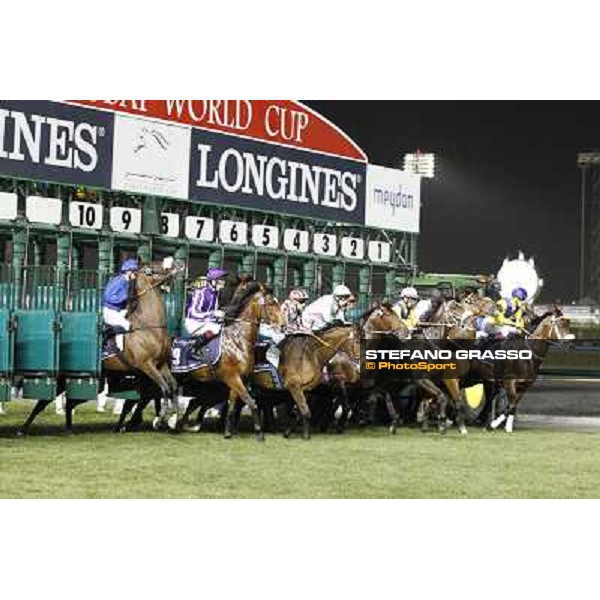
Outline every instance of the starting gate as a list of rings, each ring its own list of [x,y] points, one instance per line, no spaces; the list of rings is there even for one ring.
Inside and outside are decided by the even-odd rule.
[[[294,101],[33,101],[0,101],[0,279],[0,401],[8,397],[15,377],[22,378],[25,397],[43,399],[62,391],[75,401],[95,397],[100,373],[101,290],[124,258],[137,255],[145,262],[171,256],[186,266],[185,277],[175,282],[166,299],[169,334],[179,333],[188,283],[210,267],[223,266],[233,275],[248,273],[272,286],[279,297],[284,297],[291,288],[301,286],[313,297],[330,291],[337,283],[345,283],[356,293],[358,310],[366,309],[372,299],[393,296],[399,275],[416,273],[416,250],[419,214],[419,177],[367,164],[366,156],[350,138],[310,108]]]

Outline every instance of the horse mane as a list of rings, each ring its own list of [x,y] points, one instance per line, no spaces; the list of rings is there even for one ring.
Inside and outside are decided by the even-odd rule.
[[[234,296],[231,300],[231,304],[224,309],[225,316],[229,318],[237,318],[249,301],[251,297],[261,290],[261,285],[257,282],[253,282],[248,283],[247,287],[242,290],[237,298]]]
[[[532,332],[537,328],[542,321],[550,316],[554,315],[554,311],[547,311],[541,315],[538,315],[534,317],[531,321],[529,326],[529,330]]]

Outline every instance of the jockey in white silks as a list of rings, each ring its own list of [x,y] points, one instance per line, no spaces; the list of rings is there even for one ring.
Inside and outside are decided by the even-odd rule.
[[[345,312],[352,297],[352,293],[348,287],[342,284],[335,287],[332,294],[322,296],[304,309],[302,316],[302,321],[305,329],[317,332],[335,321],[341,321],[344,323],[348,323]]]
[[[219,292],[224,288],[227,271],[221,268],[210,268],[205,277],[206,283],[194,289],[186,309],[184,324],[185,331],[190,336],[199,338],[201,344],[220,334],[224,317],[223,311],[219,310]]]
[[[126,317],[126,309],[130,294],[130,288],[137,276],[137,272],[139,268],[138,260],[130,258],[123,262],[120,269],[120,274],[113,277],[108,281],[103,294],[103,317],[104,323],[112,327],[119,328],[128,332],[131,328],[131,323]]]

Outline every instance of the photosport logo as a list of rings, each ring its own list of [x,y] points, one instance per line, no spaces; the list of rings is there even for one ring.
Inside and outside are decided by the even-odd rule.
[[[362,340],[361,345],[361,377],[368,379],[402,379],[438,377],[443,378],[457,378],[476,370],[486,376],[501,377],[505,379],[521,378],[525,368],[539,364],[549,351],[549,344],[544,340],[511,339],[507,340],[430,340],[422,339],[402,340],[390,337],[382,343],[382,340]],[[563,349],[568,350],[570,345],[565,344]]]

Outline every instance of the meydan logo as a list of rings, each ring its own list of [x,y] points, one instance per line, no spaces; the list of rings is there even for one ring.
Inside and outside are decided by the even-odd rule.
[[[414,207],[414,198],[413,194],[403,192],[402,185],[400,185],[398,191],[389,190],[376,187],[373,191],[375,205],[386,207],[389,206],[394,216],[397,208],[412,210]]]

